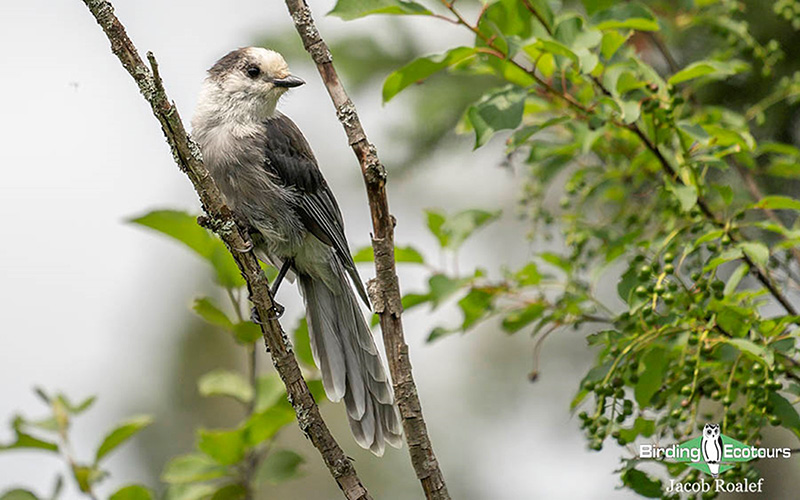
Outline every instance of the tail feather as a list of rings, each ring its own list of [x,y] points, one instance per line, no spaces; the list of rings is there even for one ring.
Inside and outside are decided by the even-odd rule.
[[[399,448],[402,444],[402,433],[399,415],[395,406],[391,385],[368,326],[358,306],[357,299],[349,285],[343,269],[333,268],[340,280],[328,280],[341,285],[332,287],[323,280],[302,273],[298,273],[300,286],[305,300],[312,352],[323,376],[323,384],[329,398],[334,401],[344,399],[351,430],[358,444],[379,456],[383,454],[386,443]]]
[[[321,371],[325,392],[332,401],[337,402],[344,397],[346,390],[345,385],[346,363],[344,357],[344,350],[337,336],[310,335],[309,336],[314,360]],[[316,331],[329,331],[336,327],[328,311],[323,308],[317,307],[311,308],[307,305],[306,309],[309,332]],[[303,287],[306,303],[320,304],[320,300],[316,296],[315,286]]]

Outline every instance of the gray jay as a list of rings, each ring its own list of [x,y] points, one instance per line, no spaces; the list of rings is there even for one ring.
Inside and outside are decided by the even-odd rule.
[[[276,52],[262,48],[249,47],[230,52],[212,66],[202,87],[192,124],[194,137],[202,151],[205,164],[237,217],[251,226],[254,249],[257,257],[281,269],[275,285],[290,271],[297,277],[305,305],[312,352],[321,373],[326,394],[334,403],[344,399],[351,428],[358,444],[381,456],[386,443],[400,447],[402,430],[390,383],[370,331],[348,279],[352,280],[361,298],[369,306],[367,295],[352,258],[345,235],[343,219],[334,195],[325,180],[309,145],[297,126],[275,107],[287,89],[303,85],[303,80],[291,74],[282,56]]]

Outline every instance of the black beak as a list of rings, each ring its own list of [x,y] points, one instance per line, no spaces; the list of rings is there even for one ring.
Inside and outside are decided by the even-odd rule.
[[[288,76],[283,78],[277,78],[273,80],[273,84],[277,87],[290,88],[297,87],[302,85],[306,82],[300,78],[293,75]]]

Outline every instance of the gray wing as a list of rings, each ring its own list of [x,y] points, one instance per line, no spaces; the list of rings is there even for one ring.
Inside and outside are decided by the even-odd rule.
[[[336,200],[321,172],[311,149],[298,127],[286,116],[277,112],[276,117],[264,122],[266,128],[265,161],[264,167],[284,186],[292,187],[302,194],[300,201],[294,208],[306,229],[322,242],[332,247],[337,257],[348,273],[365,303],[369,307],[369,300],[351,255],[344,231],[344,222]]]

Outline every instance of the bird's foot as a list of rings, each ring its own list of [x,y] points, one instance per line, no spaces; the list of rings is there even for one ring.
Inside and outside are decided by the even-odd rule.
[[[278,319],[282,316],[285,311],[285,307],[278,303],[273,301],[273,311],[274,315],[269,317],[270,320],[274,319]],[[264,324],[261,320],[260,316],[256,308],[252,306],[251,311],[251,321],[256,324]]]
[[[275,313],[275,319],[282,317],[282,316],[285,311],[285,307],[282,305],[278,303],[273,301],[273,309]]]
[[[254,246],[254,244],[253,243],[248,234],[248,236],[244,238],[245,247],[243,248],[238,248],[234,247],[234,250],[240,253],[247,253],[253,250]]]

